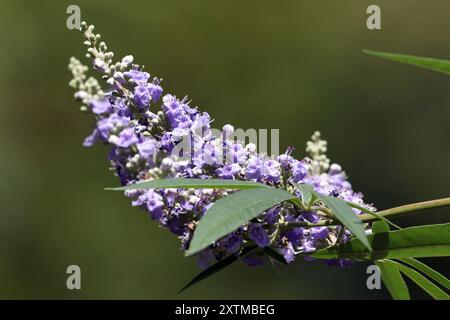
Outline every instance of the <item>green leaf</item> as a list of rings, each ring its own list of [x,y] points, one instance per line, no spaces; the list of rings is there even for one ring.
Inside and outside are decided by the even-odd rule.
[[[233,254],[225,258],[210,266],[201,272],[196,276],[188,283],[184,287],[177,292],[180,293],[197,283],[210,277],[211,276],[224,269],[257,247],[252,245],[251,247],[247,247],[243,249],[239,256]]]
[[[450,280],[448,279],[443,275],[421,262],[415,259],[411,258],[406,258],[404,259],[400,259],[400,261],[413,267],[419,271],[425,274],[443,286],[448,290],[450,290]]]
[[[450,75],[450,61],[447,60],[415,56],[411,55],[382,52],[367,50],[363,50],[364,53],[394,61],[412,65],[420,67],[429,69]]]
[[[191,255],[207,247],[217,240],[234,231],[250,220],[258,216],[266,210],[282,202],[296,198],[295,196],[285,190],[273,188],[257,188],[237,192],[217,200],[199,221],[195,231],[189,248],[186,252],[187,255]]]
[[[273,259],[282,264],[287,265],[289,265],[288,264],[283,255],[277,250],[273,248],[269,247],[264,247],[266,248],[263,248],[264,253],[271,257]]]
[[[316,193],[317,197],[325,204],[342,224],[350,230],[354,236],[360,240],[369,251],[371,250],[371,246],[368,241],[364,226],[361,220],[357,216],[350,206],[343,200],[334,197],[326,196]]]
[[[354,239],[338,247],[334,246],[320,250],[312,254],[313,257],[326,259],[339,258],[348,258],[358,260],[375,260],[388,258],[393,259],[429,257],[450,256],[450,223],[442,224],[419,226],[407,228],[399,230],[375,234],[368,236],[368,240],[374,250],[371,252],[363,245],[359,239]]]
[[[372,231],[374,234],[379,233],[389,232],[390,230],[389,226],[385,221],[381,220],[379,221],[377,221],[372,224]]]
[[[450,300],[450,296],[422,275],[416,271],[402,264],[398,264],[398,267],[401,272],[408,277],[425,291],[436,300]]]
[[[382,279],[384,284],[394,300],[410,300],[409,292],[406,284],[397,266],[399,264],[390,260],[379,260],[374,263],[379,267],[381,274]]]
[[[173,179],[160,179],[141,182],[117,188],[106,188],[106,190],[121,191],[125,190],[146,189],[178,188],[188,188],[211,189],[240,189],[267,188],[272,188],[264,184],[255,182],[224,179],[212,179],[178,178]]]
[[[347,204],[353,208],[360,210],[365,213],[372,216],[377,218],[396,228],[397,229],[403,229],[397,225],[393,223],[389,220],[376,212],[370,210],[364,207],[349,201],[345,201]]]
[[[302,201],[303,205],[307,208],[309,208],[316,197],[313,186],[308,184],[301,184],[292,182],[293,185],[297,188],[298,188],[302,196]]]

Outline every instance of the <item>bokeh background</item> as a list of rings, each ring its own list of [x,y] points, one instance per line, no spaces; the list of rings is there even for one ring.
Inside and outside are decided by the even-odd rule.
[[[366,199],[381,209],[411,202],[449,196],[450,164],[450,77],[429,71],[382,60],[362,54],[363,48],[446,58],[450,58],[450,4],[449,0],[345,1],[269,1],[265,0],[223,1],[144,0],[140,1],[30,1],[2,0],[0,14],[0,207],[0,298],[123,299],[242,299],[372,299],[389,298],[384,290],[369,291],[366,287],[366,264],[357,264],[349,269],[341,269],[299,259],[290,267],[252,269],[237,264],[178,296],[176,291],[198,272],[195,261],[184,257],[178,250],[178,240],[149,220],[144,212],[130,207],[128,199],[117,193],[104,191],[103,187],[119,185],[116,178],[107,170],[106,148],[83,149],[81,142],[90,132],[93,121],[79,112],[67,83],[70,77],[67,67],[69,56],[84,57],[81,34],[66,29],[66,9],[69,4],[80,4],[83,19],[94,24],[118,58],[131,53],[152,74],[164,78],[164,89],[179,96],[189,94],[194,103],[211,114],[217,127],[229,122],[240,128],[281,128],[281,146],[296,146],[295,156],[303,158],[305,142],[317,128],[329,142],[329,157],[345,167],[355,188],[364,192]],[[396,220],[404,226],[448,221],[448,209]],[[379,4],[382,10],[382,31],[368,31],[365,25],[368,4]],[[76,264],[82,268],[82,291],[66,290],[66,266]],[[450,261],[443,259],[428,259],[429,264],[448,275]],[[426,298],[425,294],[415,291],[414,298]]]

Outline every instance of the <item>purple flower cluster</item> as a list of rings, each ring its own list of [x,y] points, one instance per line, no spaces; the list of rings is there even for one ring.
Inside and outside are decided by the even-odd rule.
[[[178,99],[170,94],[163,95],[160,78],[153,78],[139,66],[132,63],[132,56],[127,56],[115,64],[105,58],[106,44],[97,45],[97,37],[92,36],[92,28],[84,25],[82,30],[89,46],[88,57],[93,58],[93,67],[102,74],[106,90],[91,91],[84,75],[86,68],[73,58],[70,67],[74,77],[71,82],[77,91],[74,97],[83,97],[84,108],[95,117],[94,131],[84,141],[84,146],[91,146],[97,142],[105,143],[110,149],[108,157],[111,167],[120,179],[122,186],[145,180],[180,177],[187,178],[214,178],[256,181],[273,186],[286,188],[301,197],[300,193],[291,186],[290,182],[312,184],[317,192],[341,198],[364,206],[361,193],[355,193],[340,166],[335,164],[329,165],[324,152],[324,141],[320,139],[320,134],[315,133],[308,145],[310,157],[299,161],[291,156],[292,148],[288,149],[285,154],[275,157],[257,153],[254,144],[245,145],[232,139],[234,128],[230,125],[224,126],[219,136],[213,134],[210,115],[191,106],[186,98]],[[344,241],[351,235],[346,231],[340,233],[340,227],[297,228],[288,230],[279,229],[280,224],[287,222],[319,222],[322,218],[318,211],[301,211],[290,204],[282,204],[268,210],[259,217],[242,226],[236,231],[221,239],[197,255],[200,267],[204,267],[230,254],[236,254],[245,247],[255,245],[260,248],[270,247],[282,254],[287,262],[292,262],[297,254],[308,253],[333,244],[337,241]],[[132,204],[147,211],[150,217],[169,230],[181,240],[183,250],[187,249],[198,221],[215,200],[228,194],[231,191],[203,189],[128,190],[125,195],[133,199]],[[248,266],[257,266],[265,261],[259,250],[242,259]]]

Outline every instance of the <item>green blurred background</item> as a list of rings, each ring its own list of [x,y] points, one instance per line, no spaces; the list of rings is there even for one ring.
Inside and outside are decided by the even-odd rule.
[[[450,77],[425,70],[384,61],[361,53],[362,48],[450,58],[450,4],[449,0],[345,1],[276,1],[254,0],[220,2],[171,0],[111,1],[79,1],[83,19],[94,24],[117,58],[130,53],[153,74],[163,77],[165,90],[180,96],[189,94],[195,104],[212,115],[217,128],[228,122],[240,128],[281,128],[281,147],[296,146],[295,156],[302,157],[305,143],[315,129],[320,129],[329,143],[329,157],[345,167],[355,188],[364,192],[366,199],[381,209],[411,202],[449,196]],[[184,257],[179,251],[178,240],[149,220],[144,212],[130,207],[129,200],[117,193],[102,191],[104,187],[118,185],[117,179],[107,170],[106,148],[83,149],[81,142],[90,132],[93,121],[79,112],[67,83],[70,77],[67,67],[69,56],[84,57],[81,34],[66,29],[66,7],[76,2],[2,0],[0,14],[0,147],[0,298],[60,298],[64,299],[121,298],[153,299],[184,298],[312,299],[325,298],[376,299],[389,297],[384,290],[369,291],[366,287],[366,264],[357,264],[349,269],[340,269],[298,259],[293,266],[279,268],[279,274],[270,268],[252,269],[237,264],[179,296],[176,291],[198,272],[195,261]],[[402,226],[448,221],[449,209],[397,220]],[[369,4],[379,4],[382,10],[382,31],[370,31],[365,27],[366,9]],[[76,264],[82,268],[82,290],[66,290],[66,266]],[[449,260],[430,259],[429,264],[448,274]],[[414,297],[425,298],[420,292]]]

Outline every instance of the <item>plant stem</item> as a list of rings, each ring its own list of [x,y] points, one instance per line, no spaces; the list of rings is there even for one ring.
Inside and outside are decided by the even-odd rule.
[[[444,198],[411,204],[405,205],[388,209],[378,212],[378,213],[386,218],[411,213],[430,209],[446,207],[450,206],[450,198]],[[364,221],[373,221],[377,220],[377,218],[366,214],[359,216]]]
[[[450,198],[442,198],[444,199],[439,199],[405,205],[384,210],[377,212],[379,216],[380,215],[386,218],[393,217],[415,212],[420,211],[437,208],[448,207],[450,206]],[[284,225],[285,228],[289,228],[302,227],[307,228],[325,226],[333,226],[342,225],[339,222],[330,220],[325,220],[317,223],[303,222],[291,222]],[[378,220],[378,218],[368,214],[364,214],[357,216],[364,222],[370,222]]]

